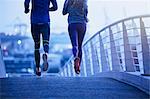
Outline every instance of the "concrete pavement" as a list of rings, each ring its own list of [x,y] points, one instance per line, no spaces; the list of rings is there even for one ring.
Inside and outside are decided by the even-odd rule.
[[[29,76],[25,76],[23,77],[19,77],[1,78],[0,81],[0,99],[150,99],[150,98],[147,94],[140,90],[136,88],[121,82],[117,81],[113,79],[98,77],[55,77],[47,76],[43,77]]]

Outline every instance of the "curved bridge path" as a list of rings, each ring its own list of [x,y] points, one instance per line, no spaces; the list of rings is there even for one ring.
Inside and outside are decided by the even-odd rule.
[[[0,99],[150,99],[150,98],[147,94],[136,88],[121,82],[117,81],[113,79],[98,77],[53,77],[49,76],[41,77],[29,76],[25,76],[23,77],[16,77],[4,78],[0,79]]]

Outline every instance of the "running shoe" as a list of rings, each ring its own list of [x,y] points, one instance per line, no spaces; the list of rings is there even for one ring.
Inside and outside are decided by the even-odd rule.
[[[43,57],[43,71],[47,71],[48,69],[48,64],[47,57],[48,59],[47,54],[43,54],[42,59]]]
[[[77,56],[74,60],[74,67],[76,74],[79,74],[80,72],[80,58],[78,57]]]
[[[37,76],[41,76],[41,68],[40,67],[36,67],[36,74]]]

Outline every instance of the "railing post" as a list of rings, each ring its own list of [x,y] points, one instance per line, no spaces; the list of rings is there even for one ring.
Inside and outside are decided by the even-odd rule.
[[[94,71],[93,64],[94,66],[92,59],[92,51],[91,40],[89,43],[90,47],[89,48],[89,54],[88,55],[90,56],[89,60],[90,64],[89,67],[90,65],[90,70],[92,71],[90,71],[92,76],[93,74],[94,76]]]
[[[71,61],[67,64],[69,64],[70,70],[70,75],[73,76],[73,72],[72,67],[73,69]]]
[[[150,75],[150,57],[149,46],[146,33],[144,23],[142,20],[142,18],[140,18],[140,22],[141,32],[141,39],[142,51],[143,63],[144,71],[144,75]]]
[[[94,74],[99,72],[99,64],[97,63],[99,63],[98,60],[97,50],[95,49],[97,49],[96,46],[96,44],[95,46],[91,40],[91,51],[92,53],[91,54],[92,58],[91,56],[93,65],[93,70]]]
[[[102,67],[102,72],[109,71],[110,69],[110,67],[108,61],[106,57],[106,55],[105,51],[104,46],[101,35],[99,33],[99,37],[100,41],[99,39],[100,43],[100,48],[101,62],[101,67],[102,65],[101,69]]]
[[[133,61],[130,47],[127,33],[127,30],[124,22],[122,22],[123,31],[123,35],[124,47],[124,51],[125,61],[126,71],[129,72],[135,72],[135,68],[133,64]]]
[[[1,46],[1,40],[0,42],[0,78],[2,78],[6,77],[6,73],[5,66],[4,64],[2,51]]]
[[[85,57],[85,52],[83,51],[82,64],[82,65],[84,69],[83,73],[84,71],[84,76],[87,77],[87,72],[86,65],[85,61],[86,63],[85,59],[86,55]]]
[[[119,57],[118,57],[117,53],[114,39],[113,34],[110,26],[109,29],[110,43],[111,55],[112,67],[112,71],[120,71]]]
[[[88,76],[92,75],[91,70],[90,58],[89,53],[89,48],[87,48],[87,44],[85,48],[84,46],[84,53],[86,57],[85,58],[85,62],[87,75]]]
[[[73,77],[77,76],[76,75],[74,69],[74,65],[73,67],[74,63],[72,59],[70,62],[71,64]]]
[[[67,65],[68,69],[68,76],[71,77],[71,69],[69,68],[71,68],[69,64]]]
[[[64,74],[66,78],[67,76],[67,68],[65,66],[64,70]]]

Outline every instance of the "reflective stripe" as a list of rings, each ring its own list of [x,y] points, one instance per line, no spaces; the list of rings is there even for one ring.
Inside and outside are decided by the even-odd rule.
[[[40,49],[35,49],[35,51],[38,51]]]
[[[49,43],[49,41],[47,40],[43,40],[43,42]]]
[[[45,43],[44,46],[46,45],[50,46],[49,45],[48,43]]]

